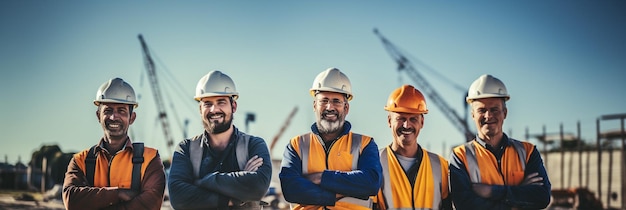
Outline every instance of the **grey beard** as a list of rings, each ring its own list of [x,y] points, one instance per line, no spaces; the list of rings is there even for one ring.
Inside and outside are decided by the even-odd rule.
[[[343,120],[339,120],[334,122],[330,122],[326,120],[320,120],[317,124],[318,130],[319,132],[324,134],[327,133],[335,133],[339,131],[343,128],[344,121]]]

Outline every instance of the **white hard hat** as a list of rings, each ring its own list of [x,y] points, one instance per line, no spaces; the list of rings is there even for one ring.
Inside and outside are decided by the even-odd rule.
[[[310,94],[314,97],[317,92],[320,91],[336,92],[339,93],[346,94],[348,100],[351,100],[353,97],[351,90],[351,84],[347,76],[340,71],[339,69],[335,68],[330,68],[318,74],[314,81],[311,89],[310,90]]]
[[[468,95],[465,100],[469,103],[476,99],[485,98],[504,98],[505,101],[510,99],[510,97],[505,86],[502,81],[488,74],[484,74],[474,81],[469,88]]]
[[[94,102],[95,105],[98,106],[102,103],[114,103],[129,104],[134,105],[135,108],[138,107],[138,102],[137,104],[135,93],[132,87],[121,78],[115,78],[109,80],[101,85],[97,92]]]
[[[200,101],[201,98],[215,96],[229,96],[236,100],[238,96],[235,85],[232,79],[227,75],[219,71],[215,70],[210,72],[201,78],[198,83],[196,89],[196,94],[194,98],[195,100]]]

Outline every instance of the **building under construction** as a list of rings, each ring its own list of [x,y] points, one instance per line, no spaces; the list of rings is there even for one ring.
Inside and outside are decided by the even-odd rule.
[[[626,176],[625,155],[626,134],[624,123],[626,114],[612,114],[598,117],[596,121],[596,138],[594,143],[585,142],[581,139],[580,122],[577,123],[576,134],[565,132],[561,123],[558,133],[547,134],[545,125],[542,134],[532,136],[526,134],[527,139],[536,137],[541,143],[536,147],[541,150],[545,166],[552,185],[552,196],[551,208],[582,209],[622,209],[626,208],[625,200],[626,188],[624,180]],[[611,122],[607,121],[619,121],[620,129],[604,131],[603,126]],[[552,149],[547,148],[550,144]]]

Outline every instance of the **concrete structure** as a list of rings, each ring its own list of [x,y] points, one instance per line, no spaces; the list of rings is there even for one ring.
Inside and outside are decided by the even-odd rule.
[[[621,187],[623,180],[621,173],[621,160],[622,155],[620,150],[602,151],[600,161],[601,165],[598,165],[598,155],[597,151],[583,151],[581,156],[578,151],[566,151],[563,155],[563,159],[560,151],[546,152],[541,152],[545,162],[546,167],[552,186],[552,190],[561,189],[579,188],[580,187],[587,188],[595,194],[596,198],[599,198],[605,208],[623,209]],[[579,160],[582,156],[582,165]],[[599,188],[598,183],[601,183]]]

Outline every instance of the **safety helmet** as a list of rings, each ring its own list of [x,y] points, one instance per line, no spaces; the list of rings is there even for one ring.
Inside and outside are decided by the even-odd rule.
[[[394,90],[391,94],[390,93],[386,106],[383,108],[388,111],[419,114],[427,114],[428,112],[424,95],[417,89],[410,85],[404,85]]]
[[[195,100],[200,101],[201,98],[215,96],[229,96],[236,100],[238,96],[235,85],[232,79],[227,75],[219,71],[215,70],[210,72],[201,78],[198,83],[196,87],[196,94],[194,98]]]
[[[138,102],[137,104],[135,93],[132,87],[121,78],[115,78],[109,80],[101,85],[96,94],[96,98],[93,102],[97,107],[102,103],[114,103],[129,104],[134,105],[134,108],[138,107]]]
[[[508,101],[510,97],[505,86],[502,81],[488,74],[484,74],[474,81],[469,88],[468,92],[468,96],[466,98],[467,103],[471,103],[474,99],[489,98],[503,98]]]
[[[318,91],[324,91],[341,93],[346,95],[348,100],[351,100],[353,97],[351,90],[351,85],[350,81],[346,75],[336,68],[330,68],[318,74],[315,79],[310,90],[310,94],[314,97]]]

